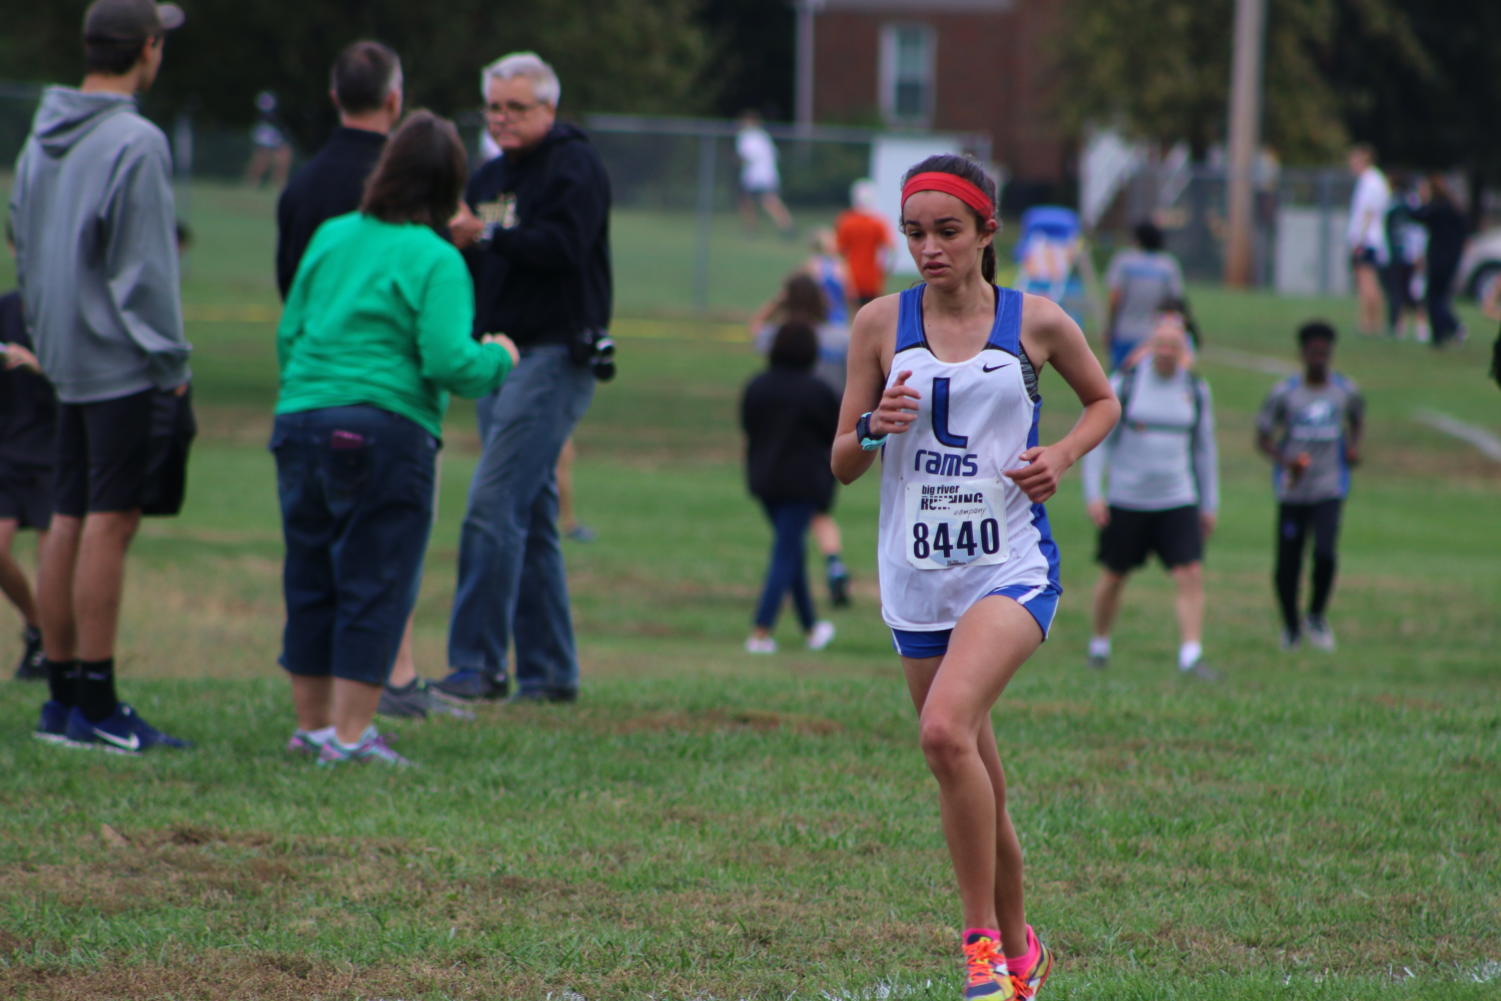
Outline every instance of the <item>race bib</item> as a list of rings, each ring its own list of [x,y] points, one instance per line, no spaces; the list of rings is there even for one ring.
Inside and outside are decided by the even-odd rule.
[[[1006,532],[1004,486],[1000,481],[977,482],[911,481],[906,486],[906,556],[910,565],[920,570],[942,570],[958,566],[998,564],[1006,561],[1010,554]]]

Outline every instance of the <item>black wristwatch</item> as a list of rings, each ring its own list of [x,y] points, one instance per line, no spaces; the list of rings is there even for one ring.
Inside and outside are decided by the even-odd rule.
[[[857,419],[855,432],[861,448],[867,451],[873,451],[883,447],[888,435],[873,437],[871,426],[871,420],[874,412],[866,412]]]

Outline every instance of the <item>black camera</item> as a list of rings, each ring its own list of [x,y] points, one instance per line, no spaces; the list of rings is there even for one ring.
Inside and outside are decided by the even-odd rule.
[[[616,373],[615,346],[613,339],[607,331],[597,331],[590,360],[591,369],[596,379],[603,382],[613,379]]]
[[[597,380],[606,381],[612,380],[616,373],[615,352],[615,344],[607,329],[589,329],[581,332],[570,345],[570,352],[573,363],[580,366],[588,366]]]

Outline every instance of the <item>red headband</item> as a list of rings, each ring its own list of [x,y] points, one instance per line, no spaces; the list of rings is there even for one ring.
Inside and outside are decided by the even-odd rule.
[[[904,185],[901,196],[903,205],[914,194],[921,191],[938,191],[955,196],[980,215],[983,220],[994,217],[994,207],[991,201],[977,185],[957,175],[945,172],[931,171],[915,175]]]

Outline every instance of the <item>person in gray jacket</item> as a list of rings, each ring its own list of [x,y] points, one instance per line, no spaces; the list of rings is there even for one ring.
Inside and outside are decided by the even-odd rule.
[[[1155,552],[1174,579],[1177,593],[1175,607],[1180,639],[1178,666],[1183,673],[1213,681],[1218,677],[1202,660],[1203,587],[1202,564],[1204,543],[1214,529],[1218,500],[1218,475],[1211,392],[1206,382],[1188,369],[1189,344],[1181,314],[1160,313],[1150,338],[1150,354],[1135,365],[1111,375],[1111,384],[1121,402],[1122,416],[1113,433],[1084,459],[1082,476],[1088,513],[1100,532],[1098,554],[1101,571],[1094,592],[1089,664],[1104,668],[1110,655],[1110,635],[1127,575]],[[1108,491],[1102,489],[1102,481],[1108,477]]]
[[[128,754],[185,743],[152,727],[115,695],[114,654],[126,553],[143,513],[174,513],[181,500],[183,449],[176,470],[163,470],[152,421],[171,423],[186,412],[190,348],[183,335],[169,149],[163,133],[137,112],[136,97],[152,85],[161,66],[166,33],[185,21],[180,7],[145,0],[94,0],[84,17],[85,74],[80,88],[53,86],[45,91],[17,165],[10,206],[16,242],[18,277],[40,364],[59,399],[53,524],[40,559],[39,607],[50,693],[34,735],[51,743],[88,745]],[[176,481],[176,498],[158,496],[167,481]]]

